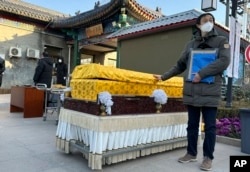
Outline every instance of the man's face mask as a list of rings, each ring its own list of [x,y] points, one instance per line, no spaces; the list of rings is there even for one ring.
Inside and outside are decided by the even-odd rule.
[[[209,22],[207,22],[203,24],[200,29],[201,29],[202,32],[210,32],[213,28],[213,23]]]
[[[57,61],[60,63],[62,63],[62,60],[60,59]]]

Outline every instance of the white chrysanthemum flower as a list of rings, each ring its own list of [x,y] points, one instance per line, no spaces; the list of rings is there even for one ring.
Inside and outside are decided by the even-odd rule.
[[[168,98],[164,90],[160,89],[155,89],[153,92],[151,97],[154,97],[154,101],[157,103],[163,104],[167,103],[167,100]]]
[[[98,95],[98,100],[101,104],[105,105],[107,114],[110,115],[111,115],[111,107],[113,104],[112,97],[110,93],[106,91],[102,92],[101,91]]]

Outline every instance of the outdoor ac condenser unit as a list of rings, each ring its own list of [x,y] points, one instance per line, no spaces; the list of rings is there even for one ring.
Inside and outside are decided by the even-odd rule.
[[[39,58],[40,54],[40,50],[29,48],[27,48],[27,54],[26,54],[28,58]]]
[[[9,56],[12,57],[21,57],[22,56],[22,52],[20,47],[10,47],[9,52]]]

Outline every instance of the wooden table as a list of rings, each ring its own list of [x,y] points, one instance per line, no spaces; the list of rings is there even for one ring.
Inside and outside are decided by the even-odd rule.
[[[26,118],[38,117],[42,117],[43,115],[44,107],[43,109],[44,103],[44,92],[43,90],[39,90],[33,87],[19,86],[12,86],[11,89],[11,97],[10,108],[10,112],[23,112],[23,117]]]

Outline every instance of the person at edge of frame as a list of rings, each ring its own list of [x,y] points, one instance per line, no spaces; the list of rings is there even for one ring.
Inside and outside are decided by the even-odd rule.
[[[0,55],[0,88],[2,84],[2,80],[3,74],[5,70],[5,59],[3,59]]]

